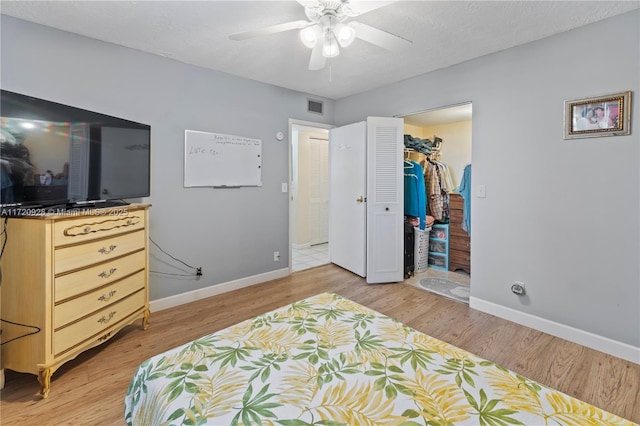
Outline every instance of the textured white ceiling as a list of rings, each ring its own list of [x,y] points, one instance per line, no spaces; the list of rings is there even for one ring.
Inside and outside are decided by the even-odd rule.
[[[354,19],[390,32],[413,41],[412,47],[402,51],[390,52],[360,40],[356,41],[336,58],[329,60],[326,68],[319,71],[308,71],[310,50],[303,46],[296,30],[243,41],[232,41],[227,37],[233,33],[306,18],[303,7],[295,1],[13,1],[1,0],[0,10],[3,14],[196,65],[320,96],[337,99],[542,38],[629,11],[640,7],[639,1],[399,1]]]

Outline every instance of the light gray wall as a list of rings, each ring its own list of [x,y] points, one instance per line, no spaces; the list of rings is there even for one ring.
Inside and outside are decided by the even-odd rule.
[[[640,132],[640,44],[640,13],[635,11],[605,21],[365,93],[337,100],[335,114],[338,125],[354,122],[371,115],[399,115],[469,101],[473,101],[472,184],[486,184],[486,198],[472,198],[472,297],[634,346],[640,347],[640,151],[638,139]],[[563,100],[627,91],[633,90],[632,136],[563,140]],[[518,298],[509,291],[515,280],[526,282],[528,298]]]
[[[636,11],[615,18],[335,102],[335,118],[339,124],[353,123],[371,115],[398,115],[473,101],[473,182],[487,184],[487,198],[473,198],[472,227],[472,297],[640,347],[640,153],[637,127],[629,137],[562,140],[563,100],[633,89],[632,123],[639,123],[640,13]],[[286,131],[288,118],[331,123],[334,117],[334,103],[325,99],[325,118],[305,113],[307,95],[207,70],[2,16],[0,86],[4,88],[150,124],[152,128],[152,189],[151,236],[167,250],[191,264],[204,267],[205,276],[200,281],[172,279],[152,274],[151,300],[287,267],[288,223],[287,195],[280,193],[280,184],[288,180],[287,143],[274,141],[277,130]],[[232,190],[182,188],[183,130],[202,130],[263,139],[263,187]],[[525,303],[508,291],[513,280],[526,281],[528,296]],[[152,256],[152,269],[179,272],[166,266]],[[282,253],[279,263],[273,263],[273,250]]]
[[[278,141],[274,137],[279,130],[287,133],[289,118],[332,124],[334,102],[324,98],[325,116],[305,112],[309,95],[185,64],[8,17],[1,16],[1,88],[152,125],[152,171],[151,194],[150,232],[152,237],[163,249],[192,265],[203,267],[204,275],[200,280],[151,274],[151,300],[157,299],[288,267],[288,195],[281,192],[281,182],[288,182],[288,140]],[[183,153],[185,129],[222,133],[263,139],[262,187],[233,189],[183,188]],[[176,264],[151,246],[151,270],[184,273],[170,266]],[[281,252],[280,262],[273,262],[273,251]]]

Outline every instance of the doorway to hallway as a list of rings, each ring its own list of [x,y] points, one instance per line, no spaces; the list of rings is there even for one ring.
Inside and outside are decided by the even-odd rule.
[[[329,183],[328,170],[328,130],[331,126],[318,123],[303,122],[295,120],[290,120],[290,237],[290,271],[294,272],[329,263],[328,210],[328,187]]]

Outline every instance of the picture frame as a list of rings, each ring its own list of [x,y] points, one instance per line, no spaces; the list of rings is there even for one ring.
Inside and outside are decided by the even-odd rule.
[[[631,99],[631,90],[613,94],[564,101],[564,139],[571,139],[610,136],[630,135]]]

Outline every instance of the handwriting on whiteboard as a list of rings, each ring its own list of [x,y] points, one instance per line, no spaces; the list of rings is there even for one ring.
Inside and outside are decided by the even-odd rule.
[[[213,134],[212,137],[214,142],[221,144],[246,145],[252,145],[256,146],[261,144],[261,141],[254,139],[238,136],[219,134]]]
[[[220,154],[220,152],[214,149],[198,146],[190,146],[189,149],[188,154],[191,155],[200,155],[202,154],[215,156]]]

